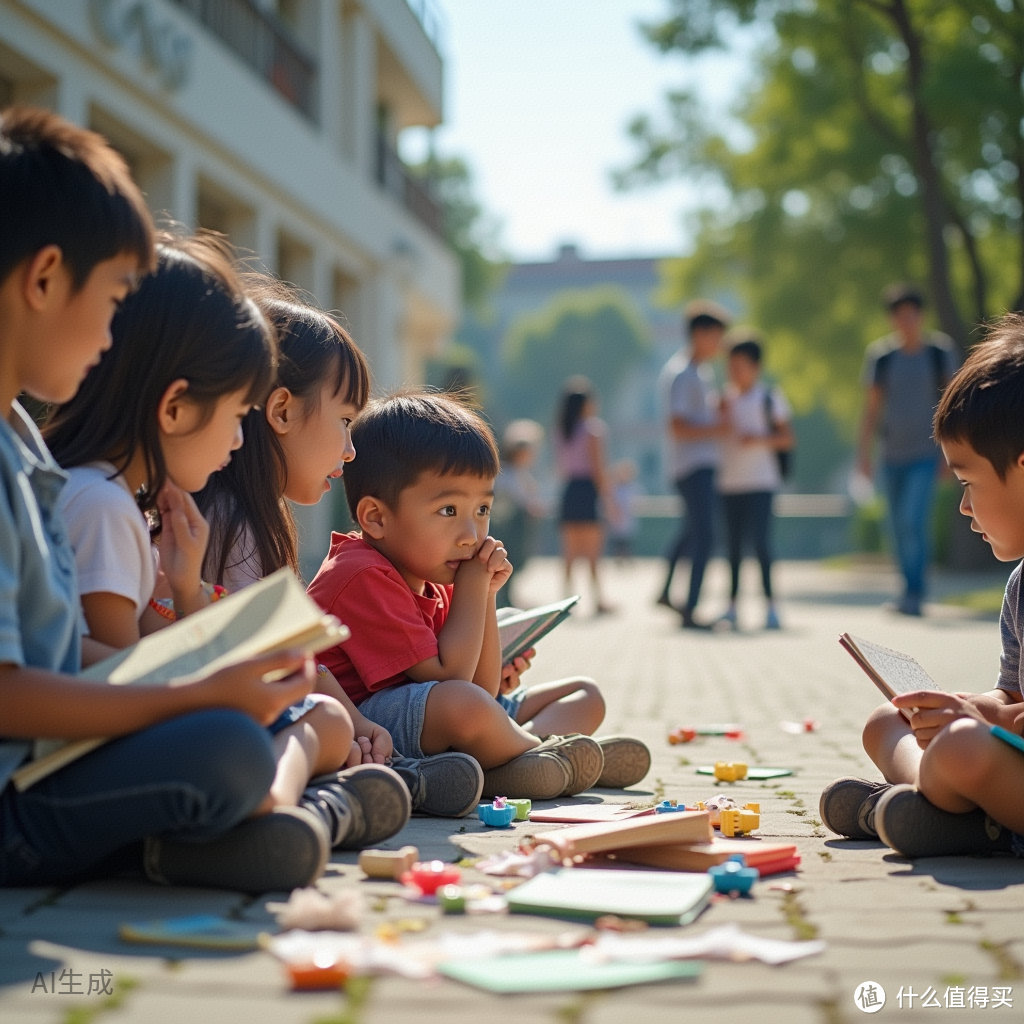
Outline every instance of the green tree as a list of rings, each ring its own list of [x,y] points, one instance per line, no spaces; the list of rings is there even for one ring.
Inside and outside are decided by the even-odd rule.
[[[613,402],[625,373],[642,361],[650,346],[647,326],[630,298],[619,288],[610,285],[587,289],[562,291],[535,313],[523,315],[513,321],[501,344],[502,386],[493,396],[496,420],[527,417],[550,423],[563,382],[571,375],[584,374],[592,380],[606,405]]]
[[[617,175],[623,188],[681,173],[703,182],[707,200],[694,216],[695,252],[668,267],[665,293],[673,300],[725,285],[739,291],[751,319],[769,335],[769,366],[781,378],[799,411],[822,404],[849,425],[860,403],[859,368],[866,337],[885,328],[877,297],[885,283],[908,278],[927,282],[941,327],[965,345],[972,325],[1019,302],[1024,293],[1021,218],[1024,202],[1024,92],[1024,0],[669,0],[668,18],[644,29],[652,43],[666,53],[696,54],[723,45],[740,26],[760,25],[766,39],[756,54],[750,87],[734,110],[741,130],[709,123],[693,90],[672,93],[665,118],[638,117],[629,128],[640,152],[633,166]]]

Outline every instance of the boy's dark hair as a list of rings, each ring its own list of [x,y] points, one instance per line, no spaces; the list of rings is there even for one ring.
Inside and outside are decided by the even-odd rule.
[[[933,419],[933,431],[937,440],[965,443],[990,462],[1000,479],[1005,479],[1007,472],[1024,451],[1024,314],[1013,313],[1002,316],[989,329],[985,339],[974,347],[943,393]]]
[[[188,380],[187,398],[202,410],[201,425],[213,414],[218,398],[245,389],[247,402],[263,402],[273,379],[276,356],[276,338],[257,306],[244,294],[228,245],[218,236],[206,234],[159,244],[156,269],[129,295],[111,322],[112,346],[86,378],[73,399],[53,411],[44,426],[44,435],[56,460],[66,468],[104,459],[121,471],[138,451],[146,460],[146,489],[139,502],[143,511],[151,511],[167,477],[156,412],[165,390],[177,379]]]
[[[0,231],[0,282],[6,279],[17,265],[49,245],[59,246],[76,292],[83,286],[95,265],[124,253],[137,256],[141,272],[151,269],[154,259],[153,221],[140,191],[132,179],[125,161],[99,134],[78,127],[52,112],[28,107],[12,107],[0,112],[0,207],[3,211],[3,227]]]
[[[683,321],[688,333],[692,334],[694,330],[717,328],[725,329],[729,327],[732,318],[726,309],[717,303],[709,300],[693,300],[686,305],[683,315]]]
[[[763,356],[763,345],[760,335],[753,330],[742,328],[731,331],[728,338],[729,346],[728,352],[729,356],[741,356],[747,358],[757,365],[761,364]]]
[[[252,537],[254,554],[264,575],[287,565],[299,572],[297,533],[294,516],[283,494],[287,481],[287,465],[281,441],[267,421],[263,409],[253,408],[243,423],[244,446],[234,453],[228,467],[212,475],[205,489],[196,495],[198,506],[211,525],[211,540],[204,564],[204,579],[222,585],[235,544],[247,532]],[[283,386],[303,402],[305,416],[317,412],[322,388],[330,387],[334,396],[344,391],[343,400],[361,410],[369,399],[370,373],[364,355],[336,318],[310,304],[283,283],[259,274],[245,278],[248,292],[277,333],[279,352],[276,378],[269,390]]]
[[[908,304],[915,306],[919,310],[924,308],[925,302],[924,295],[921,289],[914,285],[906,283],[897,283],[887,287],[883,292],[882,297],[883,304],[887,311],[891,313],[901,305]]]
[[[497,476],[500,464],[497,446],[491,430],[479,414],[453,394],[405,390],[380,399],[372,400],[352,425],[352,438],[357,454],[355,460],[347,465],[343,477],[348,505],[354,521],[359,501],[366,496],[377,497],[393,511],[397,506],[401,492],[414,484],[421,474],[428,472],[493,478]]]

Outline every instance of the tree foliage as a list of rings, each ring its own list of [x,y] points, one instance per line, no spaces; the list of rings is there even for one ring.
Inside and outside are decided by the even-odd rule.
[[[536,312],[521,316],[512,322],[501,346],[502,394],[493,396],[500,409],[500,418],[528,417],[550,423],[564,380],[576,373],[591,378],[606,405],[612,403],[625,373],[644,359],[650,344],[647,326],[629,297],[620,288],[609,286],[561,292]]]
[[[865,340],[886,328],[877,298],[884,284],[908,278],[926,283],[941,327],[965,345],[975,324],[1020,302],[1024,292],[1021,221],[1024,198],[1024,0],[669,0],[666,20],[644,28],[651,43],[665,52],[694,54],[725,45],[741,25],[761,25],[766,40],[757,52],[749,90],[734,110],[742,130],[709,122],[693,91],[672,93],[662,118],[638,117],[629,129],[639,148],[636,162],[617,177],[623,188],[681,173],[702,183],[704,201],[694,217],[695,252],[670,266],[666,296],[674,300],[726,287],[740,294],[750,318],[769,335],[769,366],[782,380],[799,410],[821,403],[850,423],[859,404],[859,371]]]

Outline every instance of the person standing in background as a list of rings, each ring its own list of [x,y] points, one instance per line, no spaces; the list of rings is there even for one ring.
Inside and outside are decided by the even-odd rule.
[[[604,601],[599,576],[599,563],[604,543],[604,527],[602,516],[617,523],[619,515],[609,484],[605,461],[606,424],[597,416],[596,399],[591,382],[584,377],[574,376],[566,380],[559,405],[553,441],[558,470],[563,482],[559,519],[562,541],[566,592],[571,591],[573,563],[581,557],[589,564],[596,614],[604,614],[614,610]]]
[[[940,453],[932,434],[932,417],[941,394],[958,366],[955,342],[946,335],[924,329],[924,296],[915,286],[900,284],[888,287],[882,295],[894,332],[873,342],[866,351],[863,378],[866,395],[859,438],[858,469],[869,480],[873,474],[872,451],[876,432],[880,434],[880,459],[882,480],[886,493],[894,553],[904,580],[904,590],[895,607],[900,614],[921,616],[931,541],[931,514],[935,482],[940,466]]]
[[[667,554],[667,575],[657,603],[674,609],[670,593],[677,562],[687,556],[691,563],[687,601],[679,610],[684,628],[709,628],[694,617],[714,536],[713,526],[716,506],[715,472],[719,462],[719,441],[728,429],[722,418],[711,365],[717,355],[730,318],[726,310],[712,302],[697,300],[687,305],[683,318],[690,344],[688,351],[683,347],[669,360],[661,373],[662,392],[667,395],[668,425],[671,454],[669,466],[676,487],[685,505],[684,517],[678,534]]]

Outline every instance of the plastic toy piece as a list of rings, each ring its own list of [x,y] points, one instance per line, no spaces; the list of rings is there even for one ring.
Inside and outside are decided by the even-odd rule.
[[[514,807],[516,812],[514,820],[519,821],[524,821],[529,820],[529,816],[532,809],[532,800],[524,798],[522,799],[509,799],[506,801],[508,805]]]
[[[419,858],[419,852],[416,846],[408,845],[396,851],[377,849],[364,850],[359,854],[358,865],[368,877],[383,879],[398,879],[416,863]]]
[[[728,762],[720,761],[715,763],[713,773],[715,778],[720,781],[733,782],[747,778],[748,764],[741,762]]]
[[[688,810],[692,810],[695,808],[689,808],[675,800],[664,800],[655,806],[654,811],[658,813],[683,812]]]
[[[719,810],[719,827],[723,836],[731,837],[741,835],[746,835],[759,827],[759,803],[746,804],[742,809],[729,808]]]
[[[731,724],[712,724],[700,726],[681,726],[674,729],[668,734],[669,743],[673,745],[691,742],[698,736],[722,736],[732,739],[741,739],[744,735],[741,725]]]
[[[758,869],[745,867],[745,862],[742,855],[735,855],[722,864],[707,869],[713,880],[715,892],[729,894],[734,892],[743,895],[748,894],[753,884],[759,877]]]
[[[671,731],[668,735],[668,740],[671,745],[675,745],[692,742],[696,737],[697,733],[695,729],[690,727],[680,727]]]
[[[505,828],[510,826],[512,821],[517,815],[517,808],[510,804],[504,797],[496,797],[492,803],[482,803],[478,805],[478,818],[488,826]]]
[[[346,963],[336,960],[322,966],[314,963],[286,963],[285,967],[294,991],[315,991],[337,989],[348,981],[351,971]]]
[[[466,897],[462,886],[454,884],[448,884],[439,888],[436,894],[439,906],[444,914],[461,914],[466,912]]]
[[[400,881],[404,884],[414,886],[420,890],[424,895],[434,896],[438,889],[446,885],[458,883],[461,878],[461,872],[458,867],[438,860],[428,862],[418,862],[400,876]]]

